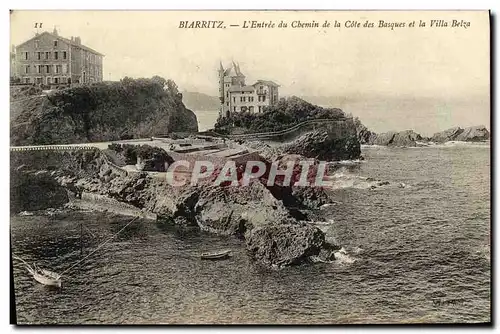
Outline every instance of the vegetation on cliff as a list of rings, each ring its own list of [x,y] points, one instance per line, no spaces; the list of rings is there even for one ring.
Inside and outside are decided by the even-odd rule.
[[[231,134],[236,132],[241,133],[269,132],[282,130],[305,121],[315,119],[343,119],[346,115],[341,109],[333,108],[324,108],[310,103],[297,97],[293,96],[288,98],[283,98],[274,106],[265,107],[262,113],[241,112],[233,113],[228,117],[219,117],[214,127],[216,131],[220,133]]]
[[[11,145],[56,144],[90,142],[149,137],[174,132],[194,132],[198,130],[196,117],[194,113],[186,108],[182,102],[182,97],[173,81],[156,76],[150,79],[132,79],[127,77],[117,82],[102,82],[53,91],[44,96],[39,95],[32,98],[17,99],[11,103],[12,114],[11,123]]]

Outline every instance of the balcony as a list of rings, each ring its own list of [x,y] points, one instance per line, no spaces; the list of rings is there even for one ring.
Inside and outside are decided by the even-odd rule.
[[[267,95],[268,93],[268,91],[266,90],[257,90],[256,93],[258,95]]]

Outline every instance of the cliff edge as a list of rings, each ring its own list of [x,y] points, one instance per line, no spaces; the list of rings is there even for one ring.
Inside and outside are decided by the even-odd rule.
[[[20,95],[17,87],[11,88],[11,146],[26,145],[61,144],[105,141],[156,136],[172,132],[198,132],[196,115],[182,104],[182,97],[173,81],[156,76],[150,79],[137,79],[125,78],[117,82],[103,82],[69,88],[45,93]]]

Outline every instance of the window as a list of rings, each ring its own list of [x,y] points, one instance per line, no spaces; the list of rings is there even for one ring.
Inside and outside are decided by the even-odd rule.
[[[251,97],[248,97],[249,102],[253,102],[254,101],[254,97],[253,96],[249,96]]]
[[[46,73],[50,73],[50,65],[45,65],[46,69]]]
[[[24,59],[27,60],[29,59],[29,54],[28,56],[29,53],[28,52],[24,52]]]
[[[64,74],[68,73],[68,68],[67,64],[63,64],[62,67],[62,73],[66,73]]]
[[[63,59],[67,59],[67,52],[65,51],[63,51]]]
[[[227,99],[229,96],[229,92],[227,92],[226,95]]]
[[[38,84],[42,84],[43,82],[41,77],[37,77],[36,79],[36,83]]]
[[[36,48],[40,47],[39,46],[39,40],[36,40],[34,41],[35,47]]]
[[[58,53],[56,50],[54,53],[54,59],[57,60],[58,60]]]
[[[258,106],[259,112],[261,112],[262,108],[262,106]]]
[[[236,107],[233,107],[233,111],[236,112]]]
[[[24,73],[26,74],[30,72],[30,66],[29,65],[25,65],[25,68]]]
[[[262,102],[265,102],[266,101],[266,97],[264,94],[262,97]]]
[[[233,102],[236,103],[236,97],[233,97]]]
[[[42,73],[42,65],[37,65],[37,73]]]
[[[59,78],[54,78],[54,83],[57,84],[59,83]]]
[[[50,52],[45,52],[45,60],[48,60],[50,57]]]
[[[226,105],[229,106],[229,102],[227,102]]]
[[[31,83],[30,82],[30,78],[24,78],[24,82],[27,84]]]
[[[37,60],[41,60],[41,56],[42,52],[37,52]]]
[[[56,40],[54,40],[54,47],[57,47],[58,45],[58,41]]]

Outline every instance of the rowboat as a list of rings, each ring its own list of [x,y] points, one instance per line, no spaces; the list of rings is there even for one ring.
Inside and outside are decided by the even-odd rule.
[[[210,260],[214,260],[225,259],[231,256],[231,250],[225,250],[223,251],[211,253],[202,253],[201,255],[201,259]]]
[[[27,266],[28,271],[33,275],[34,279],[40,283],[45,285],[58,287],[60,288],[62,284],[60,275],[54,272],[36,267],[36,265],[32,266],[34,267],[29,267]]]

